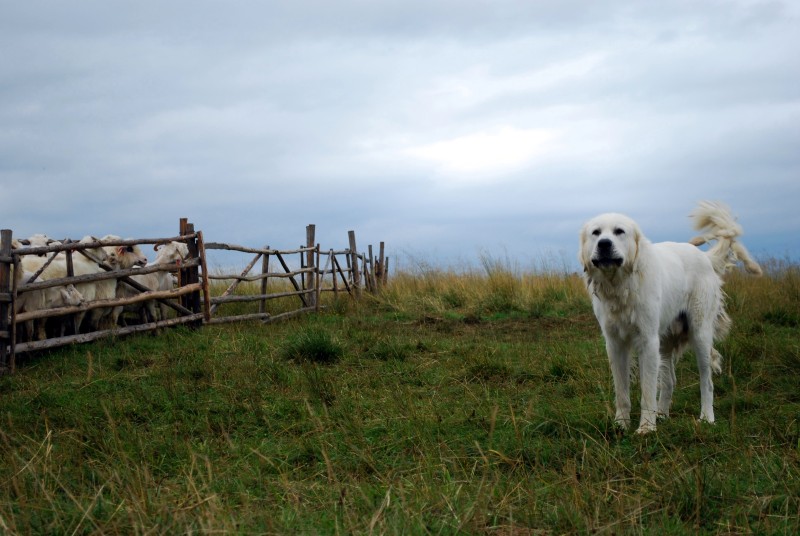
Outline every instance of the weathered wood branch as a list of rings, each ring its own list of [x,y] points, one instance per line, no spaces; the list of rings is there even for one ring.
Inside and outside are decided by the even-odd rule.
[[[184,242],[196,238],[196,233],[192,233],[186,235],[169,238],[158,238],[99,240],[92,242],[86,242],[70,241],[65,243],[46,246],[32,247],[27,247],[14,250],[14,255],[37,255],[55,252],[57,253],[69,250],[78,251],[108,246],[120,246],[150,244],[166,244],[170,242]]]
[[[304,253],[310,250],[313,250],[313,248],[302,247],[294,250],[277,250],[265,248],[250,248],[233,244],[211,242],[204,245],[206,250],[223,250],[236,251],[244,253],[274,255],[279,253],[288,255],[293,254]]]
[[[174,299],[183,295],[201,290],[201,284],[197,283],[165,291],[155,291],[145,292],[136,296],[125,298],[119,298],[95,301],[76,306],[62,307],[50,309],[45,309],[29,312],[17,313],[15,322],[20,323],[27,320],[72,314],[91,310],[104,307],[113,307],[129,305],[155,299]]]
[[[121,336],[136,333],[151,331],[164,327],[169,327],[182,324],[194,322],[203,318],[202,312],[197,314],[165,320],[132,326],[122,327],[83,334],[74,335],[37,341],[16,344],[16,352],[23,352],[53,348],[69,344],[90,342],[102,338],[113,336]]]
[[[292,292],[287,292],[270,294],[234,295],[215,297],[211,297],[211,303],[217,305],[225,303],[242,302],[247,302],[280,298],[305,295],[313,293],[315,289],[308,289]]]
[[[268,313],[254,313],[250,314],[246,314],[233,316],[221,317],[214,317],[207,323],[211,324],[215,324],[232,323],[242,321],[257,320],[268,321],[272,316]]]
[[[176,263],[165,263],[151,266],[152,267],[142,267],[119,270],[112,270],[95,274],[88,274],[65,278],[57,278],[25,284],[18,287],[18,293],[72,284],[76,284],[100,281],[111,279],[119,279],[134,275],[140,275],[160,271],[173,271],[178,268]],[[199,259],[191,259],[181,263],[180,267],[189,266],[199,266]]]
[[[301,315],[307,313],[316,311],[315,307],[307,307],[292,311],[286,312],[276,315],[274,315],[264,321],[264,323],[270,323],[276,321]]]
[[[273,272],[251,275],[252,276],[242,275],[225,274],[223,275],[210,275],[207,277],[211,280],[237,280],[240,282],[254,282],[269,278],[289,278],[306,273],[312,273],[316,270],[312,268],[305,268],[297,270],[284,273],[280,272]]]

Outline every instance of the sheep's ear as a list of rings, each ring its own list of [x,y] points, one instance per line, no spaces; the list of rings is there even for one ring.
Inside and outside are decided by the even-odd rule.
[[[117,246],[117,247],[116,251],[118,256],[123,256],[125,253],[125,246]]]

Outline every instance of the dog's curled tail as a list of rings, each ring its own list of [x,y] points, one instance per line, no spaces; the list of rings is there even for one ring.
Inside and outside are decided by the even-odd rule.
[[[743,234],[743,229],[736,221],[729,208],[722,202],[702,201],[690,216],[694,221],[694,229],[703,233],[689,242],[697,246],[717,240],[717,242],[707,252],[717,273],[721,276],[739,260],[743,263],[747,272],[756,275],[761,275],[762,271],[759,265],[751,256],[743,244],[736,239]]]

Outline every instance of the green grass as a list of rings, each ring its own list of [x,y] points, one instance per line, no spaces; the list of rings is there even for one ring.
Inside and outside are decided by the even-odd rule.
[[[613,425],[613,389],[602,340],[581,281],[576,276],[520,273],[486,261],[483,272],[397,274],[381,296],[331,303],[329,312],[267,325],[252,323],[185,329],[61,349],[23,360],[15,375],[0,379],[0,533],[92,534],[189,533],[269,534],[322,533],[367,534],[733,533],[790,534],[800,533],[800,348],[797,321],[800,311],[800,270],[783,264],[759,280],[734,273],[726,287],[735,328],[719,348],[725,357],[724,373],[715,378],[717,425],[700,425],[696,368],[690,355],[680,362],[672,417],[648,437],[620,434]]]

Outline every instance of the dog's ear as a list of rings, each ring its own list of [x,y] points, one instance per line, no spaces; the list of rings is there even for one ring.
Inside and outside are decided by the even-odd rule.
[[[581,229],[579,235],[579,244],[578,259],[585,272],[589,270],[589,267],[591,260],[587,251],[587,247],[586,243],[587,237],[587,227],[585,224]]]
[[[634,224],[632,229],[634,254],[631,263],[631,267],[634,272],[637,268],[639,260],[639,253],[641,248],[643,247],[644,237],[642,232],[638,225]]]

